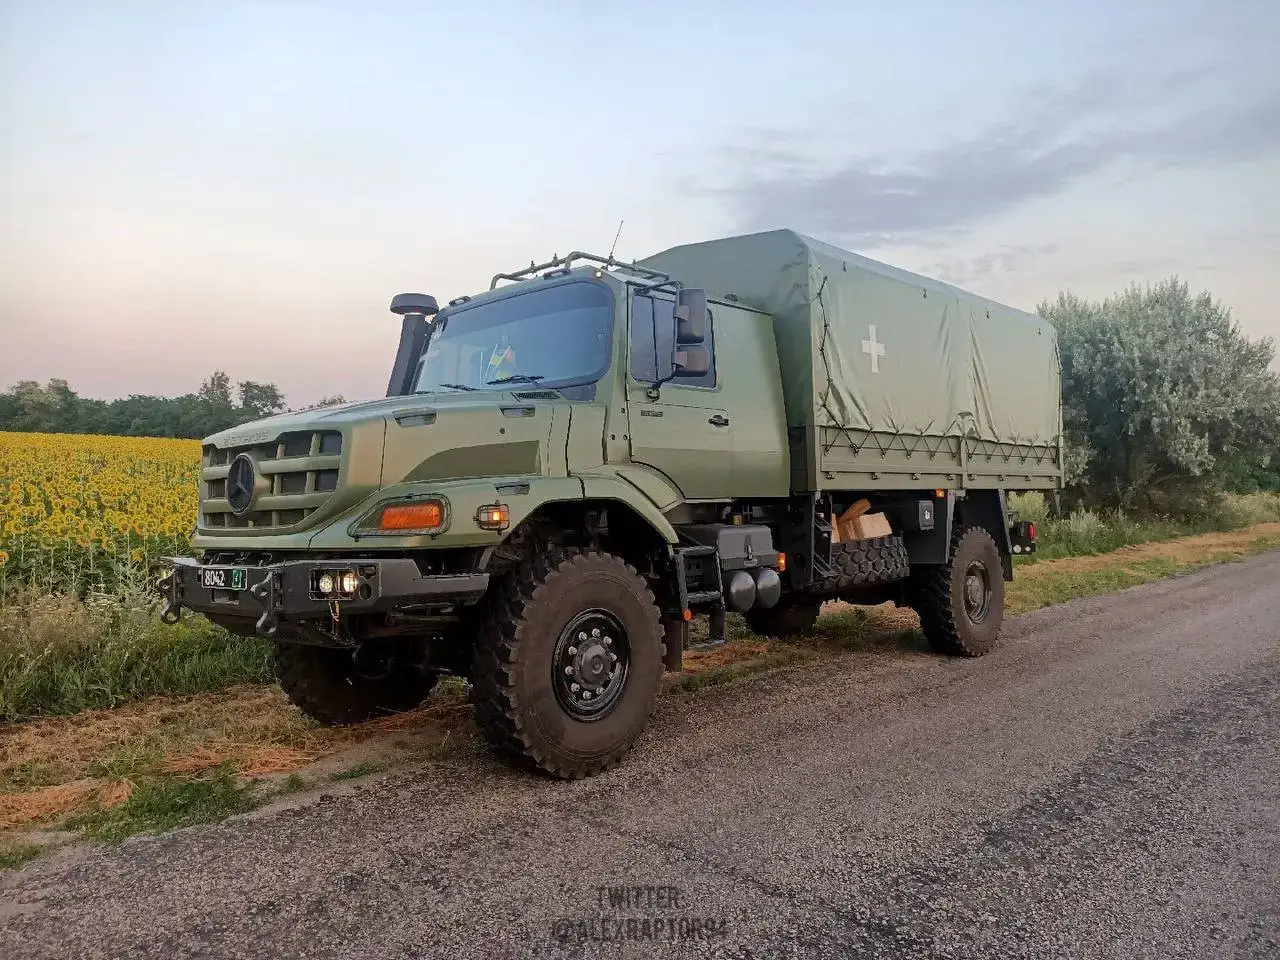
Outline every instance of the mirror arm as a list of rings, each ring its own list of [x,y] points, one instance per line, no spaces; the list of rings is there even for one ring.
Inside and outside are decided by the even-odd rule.
[[[661,386],[672,381],[679,374],[673,362],[672,373],[665,377],[654,381],[648,387],[646,393],[649,399],[656,400],[660,398],[660,390]]]
[[[679,350],[678,340],[679,322],[673,309],[671,335],[672,333],[671,367],[671,372],[665,377],[657,379],[650,384],[646,391],[647,398],[652,401],[659,401],[661,394],[661,386],[671,381],[678,375],[679,371],[675,363],[675,358]],[[656,375],[657,342],[656,329],[656,317],[653,326],[653,337]]]

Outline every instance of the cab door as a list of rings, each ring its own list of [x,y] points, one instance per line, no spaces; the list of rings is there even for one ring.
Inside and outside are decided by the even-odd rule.
[[[657,357],[670,356],[672,345],[674,298],[665,293],[637,294],[631,300],[627,381],[630,455],[633,462],[647,465],[662,472],[678,487],[686,499],[726,499],[732,487],[732,424],[727,410],[721,406],[721,396],[716,379],[714,318],[709,318],[705,345],[710,359],[706,374],[676,377],[661,386],[657,401],[648,396],[650,384],[656,379]]]

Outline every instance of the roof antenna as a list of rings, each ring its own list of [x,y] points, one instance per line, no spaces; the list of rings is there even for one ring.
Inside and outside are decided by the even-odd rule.
[[[612,263],[614,258],[614,252],[622,229],[626,219],[621,220],[608,256],[608,262]]]

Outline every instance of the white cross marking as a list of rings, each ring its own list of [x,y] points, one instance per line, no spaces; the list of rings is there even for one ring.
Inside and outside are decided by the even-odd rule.
[[[870,339],[861,340],[861,351],[870,355],[872,372],[878,375],[879,371],[879,358],[886,355],[885,346],[877,341],[876,325],[870,324],[869,329]]]

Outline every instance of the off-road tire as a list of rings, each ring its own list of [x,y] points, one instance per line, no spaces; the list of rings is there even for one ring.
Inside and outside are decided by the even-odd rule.
[[[899,535],[880,537],[832,544],[832,565],[836,573],[834,577],[817,584],[815,588],[825,593],[841,593],[859,586],[881,584],[904,580],[910,575],[911,566],[904,542]]]
[[[647,582],[623,558],[593,549],[573,554],[549,545],[501,580],[486,600],[475,649],[472,694],[477,724],[483,737],[502,754],[521,765],[566,780],[598,774],[624,758],[651,721],[663,672],[663,634],[657,602]],[[576,718],[562,706],[552,680],[555,651],[568,624],[586,610],[605,610],[623,626],[629,648],[629,666],[621,692],[609,711],[591,721]]]
[[[1004,585],[999,551],[993,537],[983,527],[957,527],[953,534],[949,562],[944,565],[921,566],[914,569],[910,584],[911,604],[919,615],[923,632],[931,648],[937,652],[956,656],[977,657],[988,653],[997,644],[1003,617]],[[965,595],[967,570],[973,562],[981,563],[988,573],[989,596],[985,616],[976,622],[967,611]]]
[[[321,723],[332,726],[343,726],[361,723],[379,716],[401,712],[420,705],[434,687],[437,677],[410,663],[393,663],[385,676],[374,678],[363,676],[356,670],[351,651],[305,644],[277,643],[275,649],[275,672],[279,684],[291,701],[307,715]]]
[[[814,627],[819,614],[820,600],[806,598],[789,603],[785,598],[777,606],[770,608],[757,608],[746,611],[743,616],[748,628],[757,635],[786,639],[802,635],[811,631]]]

